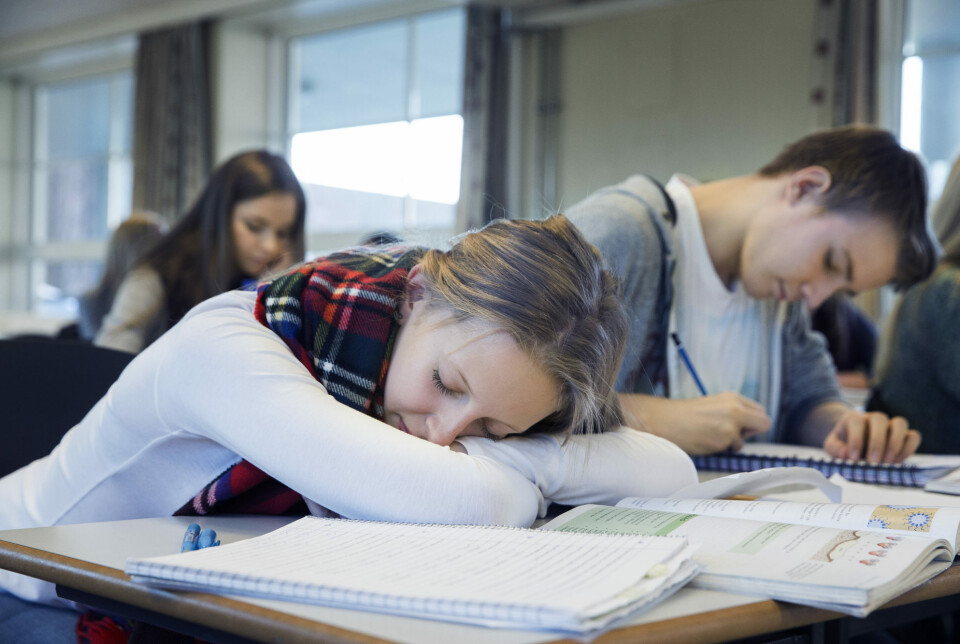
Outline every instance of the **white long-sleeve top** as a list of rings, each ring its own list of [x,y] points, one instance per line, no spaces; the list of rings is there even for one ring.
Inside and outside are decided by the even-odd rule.
[[[587,437],[572,437],[563,445],[550,435],[494,441],[480,438],[462,438],[465,455],[406,434],[338,402],[305,369],[277,335],[254,319],[255,293],[229,292],[206,301],[130,363],[117,382],[76,427],[71,429],[52,453],[0,479],[0,529],[8,529],[171,515],[210,481],[243,458],[312,501],[347,517],[385,521],[530,525],[551,501],[567,504],[613,503],[629,495],[659,496],[697,481],[692,461],[676,446],[655,436],[628,429]],[[49,584],[0,570],[0,587],[30,600],[50,600],[54,594]]]

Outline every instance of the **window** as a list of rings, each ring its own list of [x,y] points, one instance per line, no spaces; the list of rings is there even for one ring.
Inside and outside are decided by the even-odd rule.
[[[461,114],[464,54],[465,16],[461,8],[291,39],[289,55],[291,84],[287,134],[291,163],[307,194],[307,223],[311,249],[331,248],[356,242],[373,231],[450,236],[453,231],[459,191],[463,124]]]
[[[96,284],[101,269],[104,244],[109,232],[131,210],[132,162],[131,158],[133,79],[131,72],[118,72],[65,81],[38,84],[33,87],[33,165],[31,198],[32,222],[28,251],[32,259],[33,309],[42,315],[75,315],[76,297]]]
[[[960,75],[960,6],[955,0],[909,0],[906,7],[901,88],[901,139],[904,146],[920,153],[927,163],[930,182],[931,198],[935,199],[941,192],[952,164],[960,152],[960,85],[956,82]]]

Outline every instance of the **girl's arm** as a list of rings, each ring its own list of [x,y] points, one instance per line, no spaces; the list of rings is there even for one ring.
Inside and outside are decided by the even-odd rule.
[[[206,436],[235,452],[286,485],[327,508],[347,517],[388,521],[530,525],[544,502],[538,488],[514,469],[482,457],[460,454],[404,433],[335,401],[274,333],[256,321],[248,308],[234,305],[245,296],[233,293],[209,301],[202,311],[188,316],[163,339],[165,354],[156,373],[155,392],[162,419],[170,428]]]
[[[697,473],[689,456],[673,443],[652,434],[626,428],[601,434],[586,436],[571,436],[563,443],[557,438],[546,435],[512,438],[496,441],[475,437],[464,437],[459,440],[470,455],[487,457],[510,466],[536,483],[547,501],[571,505],[587,503],[613,504],[628,496],[660,497],[668,495],[677,489],[697,482]]]

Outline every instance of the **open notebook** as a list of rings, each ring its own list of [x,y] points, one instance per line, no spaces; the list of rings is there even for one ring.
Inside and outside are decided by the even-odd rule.
[[[960,467],[960,455],[913,455],[901,464],[873,464],[862,461],[841,460],[830,457],[823,449],[810,447],[771,443],[746,443],[740,452],[695,456],[693,460],[698,470],[728,472],[743,472],[775,467],[812,467],[827,476],[838,474],[848,481],[915,487],[923,487],[929,481],[943,477]]]
[[[673,593],[696,573],[691,548],[683,538],[561,533],[501,527],[399,524],[306,517],[270,533],[228,545],[160,557],[127,560],[126,571],[134,580],[161,587],[261,597],[489,626],[587,633],[606,627],[619,618],[631,615]]]

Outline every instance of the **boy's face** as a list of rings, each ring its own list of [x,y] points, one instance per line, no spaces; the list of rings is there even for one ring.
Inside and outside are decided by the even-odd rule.
[[[474,321],[455,323],[448,312],[428,308],[426,300],[408,297],[401,309],[403,316],[388,371],[384,398],[385,422],[410,434],[439,445],[449,445],[459,436],[501,437],[522,433],[557,409],[559,397],[556,383],[520,349],[509,334],[487,323]],[[420,277],[411,272],[411,283]]]
[[[857,293],[884,285],[894,277],[899,246],[893,227],[878,217],[863,213],[843,213],[824,211],[819,204],[821,191],[810,191],[792,198],[788,194],[766,213],[751,224],[745,236],[740,257],[740,276],[747,293],[754,298],[793,301],[803,300],[811,311],[837,291]]]
[[[857,293],[884,285],[894,277],[898,250],[897,240],[891,227],[883,222],[865,217],[822,212],[802,218],[786,219],[779,224],[746,237],[741,258],[741,278],[748,294],[759,299],[772,298],[789,301],[803,300],[812,311],[837,291]]]

